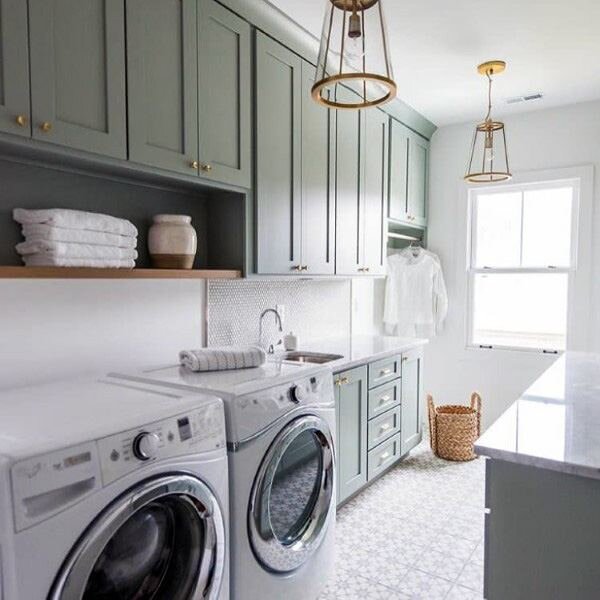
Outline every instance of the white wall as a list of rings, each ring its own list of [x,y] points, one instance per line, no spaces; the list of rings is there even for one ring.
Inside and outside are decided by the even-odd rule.
[[[473,123],[440,128],[433,137],[431,146],[429,216],[429,247],[441,257],[449,295],[449,312],[444,333],[428,346],[425,380],[426,387],[439,402],[464,402],[472,390],[480,390],[484,401],[484,425],[488,425],[555,359],[542,354],[499,350],[465,350],[465,308],[462,269],[464,270],[464,226],[466,219],[461,196],[465,191],[461,183],[468,156],[473,129]],[[505,120],[511,169],[514,174],[527,171],[589,165],[600,166],[600,101],[512,116]],[[600,224],[598,220],[600,197],[598,186],[594,185],[593,199],[594,213],[592,228],[593,294],[588,300],[596,307],[600,296],[600,263],[597,259],[600,249]],[[593,311],[591,350],[600,351],[600,311]]]
[[[175,280],[150,281],[146,280],[5,280],[0,282],[0,389],[89,374],[105,373],[112,370],[122,370],[146,364],[177,363],[178,351],[185,347],[198,347],[203,342],[204,286],[203,281]]]

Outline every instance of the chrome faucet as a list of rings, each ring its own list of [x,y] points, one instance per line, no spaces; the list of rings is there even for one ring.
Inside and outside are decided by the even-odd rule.
[[[267,308],[261,313],[259,321],[259,344],[262,345],[263,333],[263,320],[265,316],[269,313],[273,313],[275,316],[276,322],[278,326],[278,330],[281,334],[283,332],[283,328],[281,316],[277,310],[272,308]],[[267,350],[268,354],[274,354],[274,343],[268,343]],[[280,338],[276,345],[282,344],[282,339]]]

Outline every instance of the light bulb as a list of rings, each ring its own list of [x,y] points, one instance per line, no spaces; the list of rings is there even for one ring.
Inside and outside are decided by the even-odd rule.
[[[486,134],[484,146],[484,161],[489,164],[491,164],[495,157],[495,151],[493,145],[493,138],[491,134]]]
[[[359,71],[362,67],[362,60],[365,54],[363,46],[361,18],[357,12],[355,12],[350,15],[348,25],[348,38],[346,41],[346,48],[345,52],[347,61],[352,68]]]

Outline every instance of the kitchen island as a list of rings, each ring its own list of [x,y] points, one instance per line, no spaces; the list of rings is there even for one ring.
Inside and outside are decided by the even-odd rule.
[[[600,598],[600,355],[566,352],[489,428],[476,444],[477,453],[488,458],[486,465],[486,503],[484,597],[489,600],[583,600]]]

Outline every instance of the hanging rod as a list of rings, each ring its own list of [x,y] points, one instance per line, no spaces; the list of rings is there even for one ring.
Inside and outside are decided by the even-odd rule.
[[[397,239],[412,241],[422,241],[422,239],[417,237],[408,235],[390,232],[388,232],[388,237],[392,238]]]

